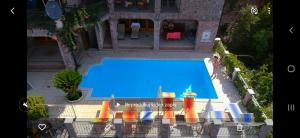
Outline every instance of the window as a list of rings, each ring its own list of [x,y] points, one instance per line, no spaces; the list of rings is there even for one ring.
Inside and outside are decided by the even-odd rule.
[[[162,0],[162,11],[178,11],[180,3],[180,0]]]

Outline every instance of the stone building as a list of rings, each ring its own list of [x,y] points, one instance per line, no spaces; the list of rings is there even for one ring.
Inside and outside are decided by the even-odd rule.
[[[137,50],[150,50],[173,51],[201,51],[208,52],[212,50],[213,44],[218,28],[224,3],[224,0],[61,0],[58,2],[65,3],[70,7],[75,7],[81,4],[92,4],[98,2],[103,3],[107,10],[100,20],[86,30],[82,32],[75,38],[81,50],[93,48],[100,50],[128,50],[132,49]],[[29,68],[40,68],[42,64],[35,64],[39,62],[52,61],[50,67],[58,67],[74,69],[74,57],[58,39],[52,39],[57,38],[55,33],[47,33],[47,29],[33,28],[27,28],[28,44],[28,59],[34,62],[28,62]],[[37,1],[40,5],[31,1],[30,11],[38,10],[44,12],[44,7],[40,1]],[[47,52],[52,51],[53,58],[41,55],[39,51]],[[38,46],[49,42],[57,46],[48,46],[49,50],[44,46]],[[80,58],[80,52],[78,52],[76,58]],[[44,41],[41,43],[35,43],[40,40]],[[38,20],[35,16],[33,19]],[[32,20],[27,21],[31,22]]]
[[[124,0],[107,0],[107,5],[109,9],[108,17],[100,22],[96,27],[97,42],[99,50],[106,49],[142,49],[165,50],[193,50],[210,51],[213,45],[213,41],[216,35],[223,8],[224,0],[138,0],[133,2]],[[132,39],[131,37],[132,29],[131,27],[132,23],[140,23],[140,28],[138,34],[138,38]],[[168,39],[168,35],[170,35],[174,32],[179,32],[180,38],[175,36],[177,40],[172,40]],[[121,39],[118,35],[122,35],[125,34]]]

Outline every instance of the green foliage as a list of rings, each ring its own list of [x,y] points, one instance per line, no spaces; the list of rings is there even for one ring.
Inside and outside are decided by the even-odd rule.
[[[229,24],[227,23],[220,25],[218,30],[217,35],[219,37],[227,36],[228,34],[227,29]]]
[[[255,123],[256,122],[262,122],[266,119],[262,116],[263,113],[261,109],[257,106],[255,105],[253,101],[250,101],[247,106],[247,111],[254,114]]]
[[[231,53],[229,53],[229,55],[225,57],[225,61],[224,61],[226,66],[227,72],[231,77],[232,73],[233,72],[235,67],[241,68],[239,69],[243,71],[247,70],[246,66],[240,61],[238,60],[236,55]]]
[[[221,41],[218,41],[217,43],[216,41],[213,47],[213,51],[218,53],[219,54],[221,59],[224,57],[224,52],[225,52],[223,48],[222,49],[223,45]]]
[[[267,117],[273,119],[273,102],[270,103],[270,104],[265,107],[262,108],[262,110],[266,115]]]
[[[54,32],[56,28],[55,22],[48,17],[44,12],[40,11],[38,11],[28,10],[27,13],[27,27],[30,28],[34,28],[45,29],[49,31],[50,32]]]
[[[273,138],[273,129],[272,129],[267,136],[267,138]]]
[[[269,73],[268,70],[267,65],[264,65],[259,68],[259,70],[254,74],[253,81],[253,86],[255,93],[256,91],[256,96],[258,101],[262,106],[270,104],[273,100],[272,98],[273,96],[273,75],[270,71]]]
[[[270,4],[263,5],[263,8],[259,9],[258,15],[251,14],[251,7],[255,5],[249,5],[245,7],[240,10],[241,16],[238,21],[234,26],[233,32],[231,36],[232,40],[229,48],[231,52],[242,54],[251,55],[255,58],[252,60],[248,60],[244,59],[245,64],[252,67],[256,68],[263,64],[268,64],[270,68],[272,64],[273,46],[273,33],[272,14],[269,14],[268,9],[270,6]]]
[[[44,98],[40,96],[28,96],[27,99],[27,104],[28,108],[26,109],[28,109],[27,116],[29,119],[34,120],[41,118],[47,118],[48,116],[48,110],[44,102]]]
[[[239,93],[242,98],[246,95],[247,90],[244,85],[244,84],[240,79],[236,79],[234,82],[235,87],[237,88]]]
[[[78,90],[77,89],[81,81],[82,77],[82,76],[79,72],[70,70],[65,70],[60,72],[55,75],[52,81],[53,81],[54,87],[61,89],[66,93],[67,93],[67,98],[70,100],[75,100],[77,97],[77,99],[82,95],[80,95]]]
[[[100,19],[106,12],[107,14],[108,8],[107,9],[106,4],[101,2],[97,2],[99,3],[90,4],[85,6],[86,10],[86,13],[89,14],[90,17],[89,18],[87,21],[87,23],[94,23],[101,20]]]

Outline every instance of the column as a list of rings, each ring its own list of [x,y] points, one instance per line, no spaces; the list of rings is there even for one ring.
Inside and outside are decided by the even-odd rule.
[[[161,28],[160,21],[158,20],[154,20],[154,50],[159,50],[160,42],[160,26]]]
[[[220,120],[216,119],[214,119],[213,123],[210,125],[212,125],[210,129],[210,133],[209,134],[211,138],[217,138],[218,133],[220,128],[221,128],[222,122]]]
[[[254,89],[247,89],[247,92],[242,102],[244,106],[248,106],[246,105],[248,104],[251,99],[252,101],[252,96],[255,94],[253,90]]]
[[[95,30],[97,43],[98,48],[100,51],[103,47],[104,39],[104,31],[102,27],[103,27],[101,22],[97,22],[95,26]]]
[[[170,136],[170,119],[162,119],[162,124],[160,128],[159,136],[165,138],[169,138]]]
[[[109,13],[113,13],[114,11],[114,0],[107,0],[107,6],[109,9]]]
[[[211,52],[213,47],[215,37],[217,33],[218,25],[219,20],[206,21],[199,20],[198,22],[197,33],[196,39],[195,50],[201,50],[207,52]],[[203,20],[205,19],[206,20],[204,16],[203,19]]]
[[[154,8],[155,14],[159,14],[161,10],[161,0],[153,0],[155,1],[155,5],[154,3],[155,7]]]
[[[117,29],[117,25],[118,21],[116,19],[113,19],[109,20],[110,27],[111,37],[112,45],[113,49],[118,49],[118,42],[117,35],[118,37]]]
[[[232,74],[232,81],[233,81],[237,78],[238,74],[241,70],[238,68],[234,68],[234,70]]]
[[[73,57],[72,56],[70,51],[68,47],[64,46],[65,45],[61,42],[60,37],[59,39],[56,35],[55,38],[56,38],[58,45],[59,49],[63,59],[65,65],[67,69],[71,69],[74,70],[75,68],[75,62]]]
[[[271,119],[266,119],[264,123],[265,123],[264,126],[262,126],[260,130],[259,135],[258,137],[261,138],[266,138],[266,137],[271,130],[272,130],[273,126],[273,120]]]

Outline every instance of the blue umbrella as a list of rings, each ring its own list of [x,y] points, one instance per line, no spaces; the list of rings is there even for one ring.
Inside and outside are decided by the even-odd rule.
[[[56,20],[60,19],[62,15],[62,10],[60,6],[57,2],[53,0],[49,0],[49,2],[48,0],[45,6],[47,15],[51,18],[51,19]]]

